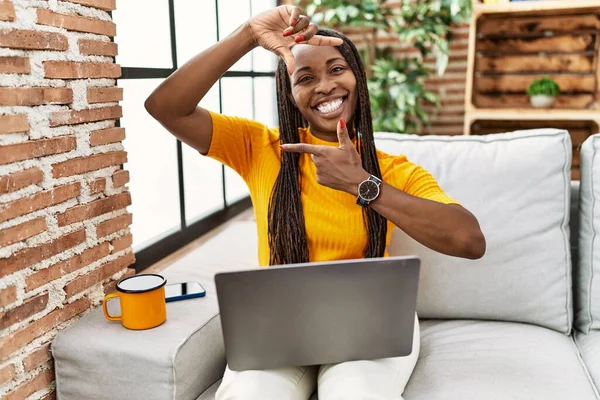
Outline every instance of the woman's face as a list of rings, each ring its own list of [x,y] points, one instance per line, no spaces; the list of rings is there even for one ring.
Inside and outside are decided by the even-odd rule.
[[[348,122],[352,121],[356,107],[357,98],[356,87],[356,79],[349,65],[336,47],[327,46],[297,45],[292,48],[292,52],[295,58],[295,70],[290,78],[293,98],[298,108],[304,117],[309,123],[313,131],[336,134],[338,121],[343,118]]]

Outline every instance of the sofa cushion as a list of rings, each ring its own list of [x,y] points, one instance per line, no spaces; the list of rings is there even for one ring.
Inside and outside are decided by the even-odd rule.
[[[581,332],[588,333],[592,329],[600,329],[600,251],[596,250],[600,247],[600,238],[597,234],[600,230],[600,157],[595,156],[599,154],[600,146],[600,135],[593,135],[586,140],[581,147],[580,160],[581,175],[580,194],[580,202],[579,259],[578,268],[574,270],[576,325]]]
[[[600,389],[600,331],[592,331],[588,334],[583,334],[578,331],[575,335],[575,340],[580,352],[581,356],[589,374],[590,378],[593,382],[597,391]]]
[[[595,391],[582,364],[572,338],[548,329],[532,325],[506,322],[422,320],[420,324],[421,332],[421,348],[418,362],[403,395],[404,400],[502,400],[562,400],[566,399],[589,400],[596,399]],[[217,382],[196,400],[213,400],[220,382]],[[600,342],[597,342],[597,355],[600,354]],[[315,394],[310,400],[318,399]]]
[[[562,400],[566,399],[589,400],[596,399],[595,392],[582,365],[575,345],[570,337],[548,329],[532,325],[506,322],[466,321],[421,321],[421,348],[420,357],[403,396],[405,400],[502,400],[515,400]]]
[[[58,334],[51,347],[55,363],[58,399],[65,400],[93,399],[97,400],[122,399],[138,400],[157,399],[191,400],[196,398],[222,376],[225,368],[225,354],[213,276],[216,272],[247,268],[257,264],[256,224],[249,222],[235,222],[207,243],[184,256],[162,273],[169,283],[182,282],[193,280],[200,282],[207,291],[203,298],[167,303],[167,322],[156,328],[144,331],[129,331],[116,322],[108,322],[100,309],[95,309],[65,330]],[[231,251],[231,245],[235,243],[235,252]]]
[[[377,148],[391,154],[406,154],[408,158],[431,172],[446,192],[460,202],[478,218],[487,242],[487,252],[481,260],[468,260],[442,255],[421,245],[399,230],[395,230],[390,249],[390,255],[418,255],[422,261],[421,277],[418,301],[418,313],[421,318],[440,319],[486,319],[533,323],[566,333],[571,330],[572,316],[569,234],[569,206],[571,143],[569,134],[564,130],[541,129],[483,136],[457,136],[451,137],[406,135],[378,133],[376,137]]]

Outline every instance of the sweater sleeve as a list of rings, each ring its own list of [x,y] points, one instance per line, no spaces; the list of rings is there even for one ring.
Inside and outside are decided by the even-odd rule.
[[[244,179],[248,176],[256,159],[256,153],[264,148],[269,138],[269,131],[266,125],[260,123],[252,120],[236,117],[227,116],[209,111],[212,120],[213,128],[212,139],[207,156],[213,158],[236,171]]]

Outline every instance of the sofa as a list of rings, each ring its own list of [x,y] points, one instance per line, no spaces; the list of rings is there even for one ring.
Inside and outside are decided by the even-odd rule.
[[[581,147],[581,182],[570,182],[572,147],[568,131],[552,129],[542,129],[478,136],[422,136],[376,133],[377,148],[392,154],[406,154],[409,159],[425,167],[436,177],[443,189],[477,216],[487,240],[487,254],[480,260],[466,260],[443,255],[427,249],[397,229],[389,249],[391,255],[418,255],[422,261],[417,310],[420,318],[421,346],[419,360],[403,395],[404,400],[577,400],[600,399],[600,249],[596,232],[600,227],[600,210],[595,201],[600,196],[600,135],[591,136]],[[226,363],[214,281],[214,273],[256,267],[257,254],[256,225],[251,221],[231,223],[225,230],[163,271],[169,282],[197,280],[208,290],[205,298],[168,303],[168,320],[163,326],[147,331],[128,331],[117,323],[108,322],[97,308],[59,334],[52,343],[58,400],[104,399],[213,400]]]

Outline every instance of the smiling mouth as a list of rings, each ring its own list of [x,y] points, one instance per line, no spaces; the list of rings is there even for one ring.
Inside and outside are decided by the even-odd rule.
[[[333,114],[340,109],[347,100],[347,96],[345,96],[328,102],[322,103],[313,108],[318,112],[318,113],[322,115],[326,115]]]

